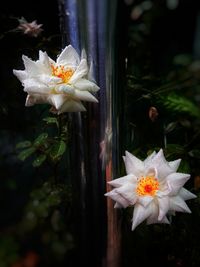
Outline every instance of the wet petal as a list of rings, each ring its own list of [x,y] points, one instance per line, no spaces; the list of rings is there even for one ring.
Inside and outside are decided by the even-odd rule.
[[[23,83],[24,80],[28,78],[28,75],[26,71],[18,70],[13,70],[14,75]]]
[[[38,67],[38,66],[35,61],[31,60],[31,59],[24,55],[22,57],[25,67],[25,71],[27,71],[29,75],[33,76],[38,75],[42,72],[41,71]]]
[[[57,60],[57,64],[63,65],[67,65],[73,67],[74,67],[78,66],[80,62],[80,58],[78,54],[74,48],[70,45],[68,46],[66,46],[58,57]]]
[[[38,81],[47,85],[50,84],[55,86],[56,84],[62,81],[62,79],[58,77],[44,74],[40,75],[37,77],[37,79]]]
[[[77,88],[79,90],[84,90],[82,91],[88,90],[86,91],[96,92],[100,89],[95,83],[83,78],[79,79],[74,85],[76,89]]]
[[[87,75],[88,69],[87,65],[87,61],[84,59],[82,59],[79,65],[72,76],[68,82],[68,83],[72,83],[73,84],[77,83],[77,81]]]
[[[46,52],[40,51],[39,52],[39,60],[38,62],[43,69],[43,70],[45,73],[50,75],[52,73],[52,69],[50,63],[50,59],[47,54]]]
[[[29,93],[30,94],[38,94],[36,93],[46,94],[50,93],[50,88],[45,84],[40,82],[35,79],[27,79],[23,81],[24,89],[24,91]]]
[[[85,101],[98,103],[98,101],[91,93],[87,91],[83,91],[75,90],[74,97],[75,97],[81,100]]]
[[[29,107],[30,106],[34,106],[32,105],[39,104],[48,103],[50,102],[48,96],[49,95],[41,94],[33,94],[31,95],[27,95],[25,106]]]
[[[73,95],[75,94],[75,91],[73,86],[65,84],[61,84],[63,85],[60,85],[56,87],[56,91],[62,94]]]
[[[63,96],[63,94],[52,94],[51,97],[52,105],[58,110],[60,110],[63,105],[66,101],[67,100],[66,97]]]
[[[80,101],[71,100],[67,100],[63,105],[58,111],[58,115],[59,114],[66,112],[79,112],[86,111],[85,107],[83,105]]]

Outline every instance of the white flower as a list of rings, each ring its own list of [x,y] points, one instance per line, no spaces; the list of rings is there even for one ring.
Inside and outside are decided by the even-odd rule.
[[[85,111],[85,108],[81,102],[82,101],[98,102],[97,99],[89,92],[96,92],[100,89],[96,84],[88,79],[88,68],[86,58],[80,58],[75,49],[70,45],[64,49],[55,62],[48,56],[46,52],[39,51],[39,60],[34,61],[23,55],[23,61],[25,66],[25,70],[14,70],[13,72],[22,83],[24,87],[24,91],[28,93],[26,101],[26,106],[31,106],[35,104],[48,103],[52,106],[52,111],[59,114],[65,112]]]
[[[184,188],[183,187],[186,181],[190,178],[189,174],[176,172],[179,166],[181,160],[179,159],[171,162],[167,162],[161,149],[158,153],[154,152],[143,161],[142,161],[127,151],[124,159],[127,175],[123,177],[110,181],[109,184],[116,188],[104,195],[111,197],[115,202],[116,200],[115,208],[125,208],[129,206],[134,206],[132,222],[132,230],[134,230],[139,224],[145,220],[147,220],[147,224],[158,223],[169,223],[167,217],[167,213],[173,213],[177,211],[182,212],[191,212],[184,200],[195,198],[196,196]]]

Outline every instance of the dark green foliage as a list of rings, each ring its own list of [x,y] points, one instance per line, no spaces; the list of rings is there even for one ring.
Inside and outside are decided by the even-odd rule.
[[[6,236],[0,235],[0,263],[1,267],[8,267],[19,259],[19,245],[15,239],[11,236]]]
[[[24,149],[18,153],[18,158],[23,161],[29,157],[34,155],[33,164],[32,162],[33,167],[39,167],[47,160],[55,164],[59,161],[65,152],[67,147],[66,145],[67,135],[67,126],[63,126],[59,125],[59,123],[56,117],[48,117],[43,119],[43,120],[48,128],[50,127],[54,127],[56,125],[58,129],[58,136],[57,135],[53,136],[48,136],[50,135],[46,132],[41,133],[35,140],[31,141],[24,141],[17,144],[16,147],[17,151]],[[60,132],[59,128],[62,128]]]
[[[23,69],[22,54],[34,59],[38,58],[38,50],[47,51],[52,58],[56,57],[61,48],[61,35],[59,31],[59,19],[57,2],[48,3],[48,19],[46,15],[46,3],[29,0],[29,3],[5,3],[0,10],[1,31],[0,35],[1,51],[0,56],[1,60],[0,121],[0,167],[1,179],[0,196],[1,224],[0,245],[0,267],[29,266],[35,267],[42,266],[61,267],[68,264],[75,247],[72,208],[72,191],[69,179],[67,163],[67,150],[69,138],[67,116],[63,115],[59,116],[51,114],[48,110],[50,106],[40,105],[29,108],[25,107],[26,94],[17,78],[13,74],[13,69]],[[19,20],[23,15],[28,22],[35,20],[43,25],[43,31],[37,38],[22,34],[17,28]]]
[[[145,266],[164,267],[200,267],[200,232],[199,228],[200,216],[200,164],[200,76],[199,57],[194,52],[197,15],[199,8],[198,1],[180,0],[177,9],[171,10],[167,8],[167,0],[150,1],[136,0],[134,1],[123,1],[130,4],[118,11],[123,23],[123,32],[122,36],[123,50],[116,50],[117,56],[125,55],[119,64],[124,66],[126,61],[126,77],[119,73],[118,81],[126,81],[119,88],[125,92],[123,109],[124,125],[119,134],[123,136],[122,144],[123,150],[128,150],[143,159],[153,151],[163,148],[167,160],[183,159],[178,171],[192,174],[190,179],[184,187],[198,195],[196,199],[187,202],[193,214],[178,214],[170,217],[171,225],[140,225],[131,233],[132,208],[119,211],[122,224],[122,267],[141,267]],[[2,45],[1,54],[1,79],[0,118],[1,122],[0,133],[0,169],[1,173],[0,202],[1,206],[0,267],[10,267],[14,264],[24,266],[23,260],[29,255],[36,255],[35,267],[75,267],[74,262],[78,262],[80,257],[77,253],[77,235],[84,229],[84,225],[80,225],[80,230],[75,228],[78,209],[74,209],[77,191],[72,190],[67,155],[70,142],[70,126],[65,115],[58,116],[50,114],[47,105],[25,108],[24,104],[26,95],[17,79],[12,75],[12,68],[22,69],[21,55],[25,54],[36,60],[39,50],[47,50],[49,55],[56,56],[61,47],[61,38],[58,27],[54,29],[59,23],[58,12],[53,6],[54,17],[49,6],[57,1],[48,2],[48,13],[46,2],[42,10],[42,2],[30,1],[21,5],[19,0],[7,4],[14,14],[18,11],[18,17],[27,12],[27,20],[38,19],[38,22],[44,24],[44,33],[38,38],[30,38],[11,30],[17,27],[16,18],[6,13],[0,17],[2,30],[0,41]],[[149,111],[152,107],[158,112],[154,117]],[[121,175],[126,173],[121,160]],[[37,12],[41,12],[37,19]]]
[[[125,100],[126,135],[125,148],[143,160],[152,151],[162,148],[168,161],[182,158],[178,171],[192,174],[190,179],[184,187],[198,195],[195,200],[186,201],[193,214],[183,214],[179,213],[170,217],[171,225],[146,225],[145,222],[138,226],[134,232],[130,232],[132,213],[132,208],[123,210],[122,221],[122,267],[134,266],[141,267],[151,265],[155,267],[198,267],[200,263],[199,248],[200,233],[199,229],[200,213],[200,197],[199,192],[200,186],[199,179],[200,169],[199,165],[200,153],[200,91],[199,58],[195,58],[193,50],[193,37],[189,36],[190,48],[184,42],[195,28],[194,24],[189,26],[189,22],[184,24],[183,14],[188,15],[185,1],[179,1],[179,7],[174,10],[167,10],[166,1],[152,1],[152,8],[140,14],[138,18],[134,17],[138,8],[146,1],[133,1],[128,8],[130,16],[134,16],[129,21],[128,33],[129,35],[127,47],[127,78]],[[196,19],[195,3],[191,0],[190,9]],[[157,111],[153,115],[152,110]],[[123,168],[122,175],[125,173]]]
[[[166,109],[166,112],[174,114],[183,114],[199,118],[200,116],[200,109],[197,105],[196,106],[192,100],[187,99],[184,97],[174,93],[170,93],[170,94],[162,96],[158,100],[164,109]]]

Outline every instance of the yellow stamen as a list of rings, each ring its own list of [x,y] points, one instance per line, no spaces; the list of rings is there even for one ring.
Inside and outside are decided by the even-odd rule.
[[[154,178],[156,177],[147,176],[145,177],[141,177],[139,181],[136,189],[136,193],[140,196],[154,196],[159,188],[159,184],[158,179]]]
[[[74,73],[74,70],[70,68],[66,68],[62,65],[57,66],[51,65],[52,71],[52,75],[62,79],[62,80],[64,83],[68,83],[68,82]]]

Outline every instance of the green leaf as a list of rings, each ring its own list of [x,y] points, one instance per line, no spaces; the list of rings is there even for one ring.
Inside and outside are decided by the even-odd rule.
[[[192,62],[192,58],[190,54],[180,54],[175,56],[173,61],[175,65],[186,66],[187,66]]]
[[[188,99],[177,94],[173,93],[169,94],[170,95],[160,97],[160,100],[168,112],[173,113],[187,114],[191,116],[198,117],[200,117],[200,110],[195,103]]]
[[[192,157],[199,159],[200,159],[200,150],[196,149],[194,149],[190,151],[189,152],[188,154]]]
[[[55,143],[54,144],[51,148],[50,153],[50,157],[54,160],[56,160],[60,158],[64,153],[66,149],[66,143],[62,140],[59,141]]]
[[[34,146],[39,146],[45,142],[48,137],[48,133],[43,133],[41,134],[36,138],[34,142]]]
[[[31,148],[28,148],[22,151],[18,154],[18,159],[22,160],[23,161],[34,153],[36,149],[33,147],[29,147]]]
[[[166,126],[164,130],[165,132],[165,134],[167,134],[171,132],[176,128],[177,124],[177,122],[172,122],[170,123]]]
[[[56,117],[47,117],[43,119],[47,124],[56,124],[58,128],[58,125],[59,127],[58,121]]]
[[[37,167],[41,166],[42,163],[46,160],[47,156],[44,154],[43,154],[39,156],[33,161],[33,164],[32,162],[33,167]]]
[[[23,141],[16,144],[16,149],[26,148],[31,146],[32,144],[30,141],[26,140],[27,141]]]
[[[174,159],[172,158],[176,157],[183,157],[181,156],[185,154],[185,148],[182,146],[178,144],[167,144],[167,148],[166,146],[165,150],[167,157],[168,158]]]
[[[180,166],[178,170],[180,172],[186,173],[190,173],[191,169],[190,171],[190,166],[188,162],[189,161],[182,160]]]

